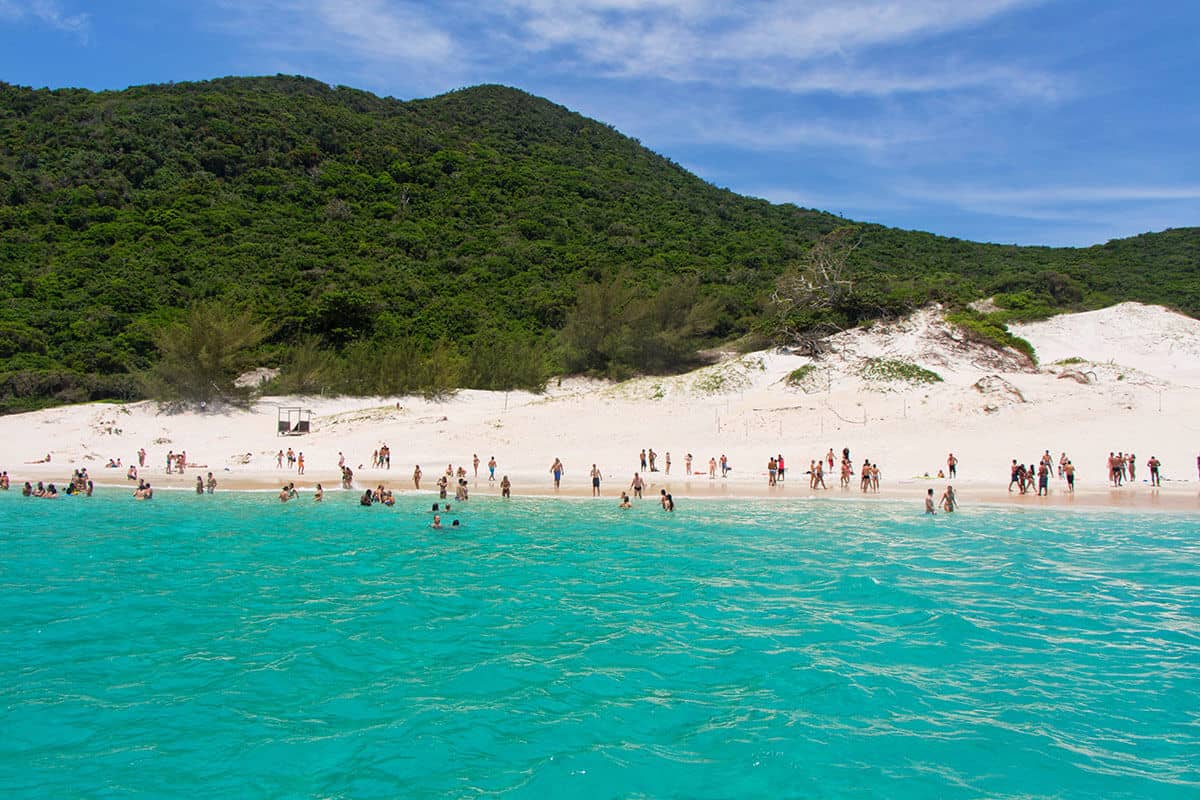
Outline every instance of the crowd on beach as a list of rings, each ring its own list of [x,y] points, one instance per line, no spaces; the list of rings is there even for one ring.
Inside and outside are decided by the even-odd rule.
[[[844,446],[839,457],[831,446],[824,455],[809,459],[806,475],[809,491],[828,490],[836,471],[841,490],[849,490],[856,474],[861,493],[879,493],[881,476],[879,464],[865,458],[856,472],[849,448]],[[1048,496],[1052,478],[1057,476],[1068,494],[1075,493],[1076,467],[1064,451],[1056,460],[1048,449],[1029,465],[1012,458],[1008,492]],[[473,454],[469,466],[448,464],[433,484],[440,501],[448,500],[452,490],[455,503],[469,502],[472,482],[478,485],[481,464],[486,466],[488,485],[497,484],[497,459],[493,454],[484,463],[478,454]],[[669,450],[661,456],[651,447],[642,449],[636,456],[637,467],[628,486],[620,489],[619,506],[626,509],[645,496],[652,472],[670,476],[673,462]],[[713,455],[704,463],[688,452],[684,457],[684,480],[700,477],[728,479],[734,468],[726,454]],[[1110,452],[1106,466],[1108,481],[1115,488],[1136,481],[1138,466],[1134,453]],[[143,475],[148,457],[144,446],[136,452],[137,465],[129,464],[126,478],[137,483],[132,497],[149,501],[153,496],[153,488]],[[789,470],[783,453],[774,453],[767,458],[765,476],[769,488],[786,486]],[[289,447],[275,452],[276,467],[305,475],[305,454]],[[85,468],[75,470],[65,485],[64,494],[91,496],[95,487]],[[936,504],[930,488],[925,499],[926,512],[935,513],[937,508],[950,513],[958,506],[954,486],[948,483]],[[395,502],[393,491],[381,483],[360,495],[361,506],[392,506]],[[206,466],[189,462],[185,451],[168,450],[165,459],[166,474],[180,474]],[[25,481],[22,492],[26,497],[59,497],[57,484]],[[385,442],[371,453],[371,469],[391,470],[391,450]],[[602,497],[602,485],[608,478],[595,462],[587,472],[593,497]],[[195,494],[214,494],[219,483],[210,470],[204,475],[196,475]],[[354,471],[340,451],[337,462],[344,490],[354,490]],[[1155,455],[1145,462],[1150,487],[1161,487],[1162,464]],[[563,460],[555,458],[549,468],[554,491],[559,490],[567,473]],[[958,474],[958,458],[949,452],[944,469],[937,470],[937,478],[955,479]],[[284,503],[300,498],[294,481],[283,484],[277,498]],[[664,511],[675,511],[675,502],[669,487],[660,488],[658,500]],[[501,498],[511,498],[513,486],[508,474],[498,479]],[[413,490],[421,491],[424,474],[420,465],[415,465],[412,474]],[[0,490],[9,490],[10,480],[7,471],[0,471]],[[316,482],[313,498],[317,503],[324,499],[323,485]],[[120,458],[110,458],[105,468],[118,469],[124,467]],[[28,464],[47,464],[52,459],[49,454]],[[1200,475],[1200,455],[1196,464]]]

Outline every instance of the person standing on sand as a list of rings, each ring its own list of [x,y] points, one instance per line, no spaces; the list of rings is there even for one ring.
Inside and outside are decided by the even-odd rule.
[[[1038,480],[1038,488],[1037,492],[1038,496],[1048,496],[1048,484],[1050,465],[1051,464],[1044,460],[1039,464],[1037,472]]]
[[[338,464],[339,470],[345,466],[345,458],[343,452],[339,451],[338,456],[339,456],[338,460]]]
[[[565,469],[560,459],[556,457],[549,471],[553,474],[554,487],[556,490],[560,488],[560,482],[562,477],[565,473]]]
[[[504,475],[500,483],[501,493],[502,498],[510,498],[511,494],[511,483],[507,475]]]
[[[166,459],[166,473],[171,474],[173,470],[174,459],[175,460],[173,451],[169,449]]]
[[[649,467],[649,472],[658,471],[656,465],[656,461],[657,455],[654,450],[650,448],[648,453]]]
[[[685,455],[685,474],[690,477],[692,474],[692,469],[693,457],[690,452]],[[1197,461],[1198,469],[1200,469],[1200,456],[1198,456]]]
[[[592,497],[600,497],[600,492],[601,472],[595,463],[591,467],[590,475],[592,482]]]
[[[776,460],[777,462],[777,482],[782,482],[785,478],[785,472],[784,457],[779,453]]]
[[[1063,468],[1068,488],[1068,492],[1073,494],[1075,481],[1075,469],[1069,458]]]
[[[640,469],[643,473],[647,468],[647,453],[644,448],[640,453]]]
[[[495,472],[497,465],[496,460],[494,456],[490,456],[489,460],[487,464],[489,471],[489,482],[495,482]]]
[[[305,461],[303,452],[302,451],[298,453],[297,462],[297,474],[300,475],[304,474],[305,470]]]
[[[138,452],[138,456],[139,468],[145,468],[146,452],[144,448],[139,448]]]
[[[936,513],[933,495],[933,489],[929,487],[925,500],[925,514],[932,515]]]
[[[1128,478],[1131,482],[1135,481],[1136,463],[1136,456],[1131,452],[1127,457]]]
[[[778,464],[774,456],[771,456],[768,461],[767,465],[768,475],[768,486],[775,486],[777,481],[777,476]]]
[[[952,452],[948,454],[947,463],[948,468],[947,473],[948,477],[952,479],[956,477],[956,468],[958,461]]]
[[[1013,486],[1019,484],[1020,468],[1015,458],[1013,460],[1010,469],[1010,483],[1007,491],[1011,493]]]
[[[728,473],[728,461],[726,455],[722,454],[719,460],[722,478],[726,478]]]
[[[1161,463],[1154,455],[1146,462],[1150,472],[1150,482],[1152,487],[1161,487],[1159,470]]]
[[[716,469],[716,459],[710,456],[708,467],[708,472],[710,480],[715,479]]]
[[[671,456],[668,450],[664,455],[665,474],[668,476],[670,475],[671,461]]]
[[[473,462],[474,478],[477,482],[478,476],[478,469],[480,462],[478,454],[473,454]]]
[[[421,469],[419,465],[415,465],[413,476],[414,487],[416,490],[420,490],[420,482],[422,474]]]

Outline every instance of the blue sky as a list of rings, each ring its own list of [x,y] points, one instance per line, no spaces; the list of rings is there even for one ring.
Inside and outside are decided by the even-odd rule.
[[[519,0],[415,2],[396,0],[0,0],[0,80],[22,85],[103,89],[232,75],[299,74],[409,100],[479,83],[511,84],[612,125],[716,185],[778,202],[793,202],[863,220],[977,240],[1029,244],[1086,245],[1151,230],[1200,224],[1200,4],[1193,0],[1134,3],[1118,0],[746,0],[738,4],[713,0]]]

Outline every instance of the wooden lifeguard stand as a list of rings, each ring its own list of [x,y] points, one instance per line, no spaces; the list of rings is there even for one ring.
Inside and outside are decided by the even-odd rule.
[[[311,430],[311,411],[300,407],[278,407],[277,422],[277,436],[295,436],[308,434]]]

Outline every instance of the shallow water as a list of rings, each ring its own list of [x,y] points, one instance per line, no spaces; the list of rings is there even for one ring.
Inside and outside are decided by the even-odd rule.
[[[9,492],[0,499],[0,784],[4,797],[147,796],[348,797],[543,796],[614,797],[1200,797],[1200,519],[1180,515],[974,510],[928,519],[915,507],[866,502],[685,502],[670,516],[650,500],[625,513],[610,500],[474,500],[460,512],[461,530],[430,530],[429,498],[403,497],[395,509],[360,508],[352,495],[280,505],[271,494],[162,495],[140,504],[121,494],[38,502]]]

